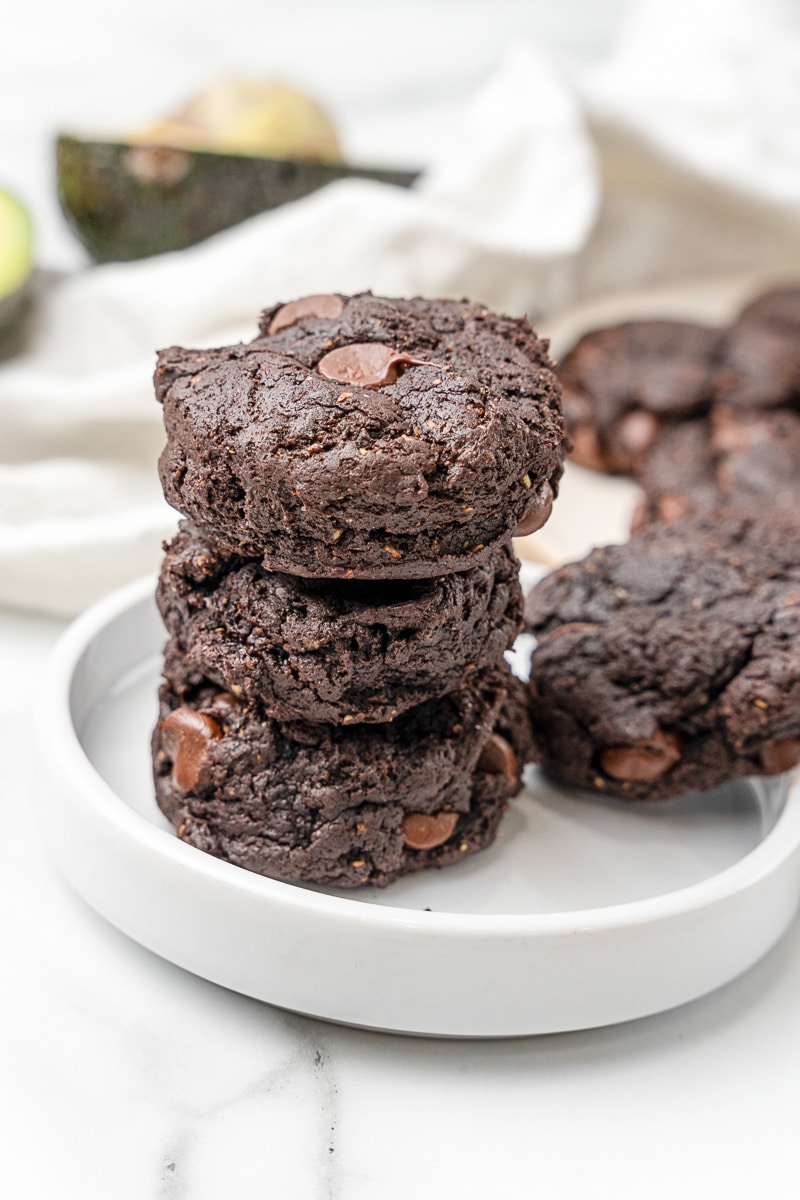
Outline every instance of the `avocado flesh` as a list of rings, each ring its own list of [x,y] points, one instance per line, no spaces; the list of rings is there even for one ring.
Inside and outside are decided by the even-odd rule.
[[[63,134],[57,141],[57,174],[60,203],[72,229],[96,261],[127,261],[185,248],[259,213],[297,199],[341,178],[366,178],[405,187],[412,185],[419,173],[355,167],[332,162],[221,153],[147,144],[91,141]]]
[[[33,262],[33,246],[31,221],[26,209],[14,196],[0,188],[0,301],[12,296],[20,289],[31,273]]]
[[[13,196],[0,188],[0,359],[4,359],[22,348],[27,322],[25,318],[30,306],[31,291],[30,282],[33,276],[33,241],[31,221],[27,209]]]

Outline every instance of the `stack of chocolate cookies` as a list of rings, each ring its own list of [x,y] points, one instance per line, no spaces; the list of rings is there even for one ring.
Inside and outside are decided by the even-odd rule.
[[[491,843],[530,749],[526,703],[502,658],[520,628],[522,602],[510,538],[543,525],[558,487],[565,447],[559,390],[543,344],[526,323],[466,302],[313,296],[265,311],[255,341],[215,350],[161,351],[154,381],[168,433],[160,471],[166,497],[187,519],[167,551],[157,595],[169,635],[154,752],[157,801],[184,841],[234,863],[283,880],[347,887],[385,884],[416,869],[453,863]]]

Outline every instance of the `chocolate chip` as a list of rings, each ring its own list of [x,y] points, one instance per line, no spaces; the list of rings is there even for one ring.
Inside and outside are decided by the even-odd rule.
[[[267,330],[268,337],[295,324],[304,317],[328,318],[332,319],[338,317],[343,312],[345,305],[341,297],[333,294],[318,294],[304,297],[286,304],[279,308],[273,317]]]
[[[776,775],[788,770],[800,762],[800,739],[788,737],[780,739],[773,739],[765,742],[761,747],[759,755],[764,772],[768,775]]]
[[[666,493],[659,497],[657,502],[660,519],[666,523],[673,523],[691,514],[692,506],[690,499],[675,493]]]
[[[617,428],[617,436],[621,444],[630,455],[639,456],[648,450],[656,440],[661,426],[659,420],[653,413],[642,410],[628,412],[619,422]]]
[[[763,425],[756,422],[752,425],[744,423],[736,416],[735,412],[729,409],[718,408],[713,411],[712,426],[712,448],[716,453],[735,454],[747,450],[761,438],[769,435]]]
[[[405,816],[402,825],[403,834],[408,847],[417,850],[428,850],[446,842],[452,834],[458,821],[458,814],[454,812],[442,811],[432,815],[417,813],[411,813]]]
[[[693,514],[693,504],[691,499],[678,493],[665,492],[652,501],[645,499],[639,502],[636,507],[631,522],[630,534],[638,534],[647,528],[651,523],[654,516],[665,524],[671,524]]]
[[[554,496],[552,487],[549,482],[544,482],[534,494],[534,502],[515,530],[513,536],[522,537],[534,532],[543,526],[549,517],[552,510]]]
[[[679,762],[681,757],[680,740],[677,735],[659,730],[647,743],[606,747],[600,754],[600,760],[603,770],[610,776],[624,782],[652,782],[658,779]]]
[[[423,365],[423,360],[419,360],[381,343],[355,343],[329,352],[318,362],[317,371],[325,378],[365,388],[378,388],[396,381],[401,366]]]
[[[599,440],[593,429],[588,424],[577,424],[568,429],[573,446],[571,457],[581,465],[594,470],[602,471],[606,470],[606,459],[601,448]]]
[[[492,775],[504,775],[512,786],[518,782],[518,766],[516,754],[506,739],[493,731],[489,736],[482,750],[476,766],[477,772]]]
[[[162,722],[165,749],[173,756],[172,778],[179,789],[184,792],[191,792],[197,785],[207,758],[210,743],[221,736],[220,726],[213,718],[182,705],[169,714]]]

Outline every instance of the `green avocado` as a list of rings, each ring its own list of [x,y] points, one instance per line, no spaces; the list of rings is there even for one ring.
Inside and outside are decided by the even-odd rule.
[[[96,261],[125,261],[181,249],[266,210],[307,195],[333,181],[346,178],[365,178],[407,187],[418,177],[416,172],[361,168],[329,161],[294,158],[278,158],[214,152],[136,142],[100,142],[63,135],[57,141],[57,174],[60,203],[72,229]]]
[[[29,213],[19,200],[7,191],[0,189],[0,356],[4,357],[16,348],[15,338],[28,303],[33,269],[33,240],[32,225]]]

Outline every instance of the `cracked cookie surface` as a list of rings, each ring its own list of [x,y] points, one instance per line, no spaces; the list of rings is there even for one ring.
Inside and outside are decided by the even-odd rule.
[[[238,866],[283,880],[346,887],[381,885],[427,866],[446,866],[491,843],[508,801],[520,788],[520,772],[531,751],[524,690],[506,671],[480,680],[480,686],[421,705],[388,724],[344,728],[320,724],[276,722],[256,703],[245,704],[187,668],[176,648],[168,646],[159,722],[152,738],[157,802],[184,841]]]
[[[537,586],[526,601],[526,625],[538,640],[532,661],[530,701],[534,738],[544,766],[573,785],[633,799],[659,798],[716,786],[739,775],[779,773],[800,760],[800,524],[786,513],[746,514],[704,514],[643,531],[627,544],[596,550],[581,562],[560,569]]]
[[[758,296],[744,308],[727,331],[716,382],[716,395],[718,400],[739,409],[768,409],[783,406],[796,406],[800,400],[800,355],[797,350],[800,339],[800,286],[771,289]]]
[[[391,300],[368,295],[306,299],[337,303],[277,306],[262,315],[262,335],[251,343],[212,350],[169,349],[159,353],[155,377],[156,395],[163,404],[168,440],[159,465],[166,500],[234,551],[262,559],[268,569],[309,576],[360,578],[423,578],[465,570],[489,558],[513,533],[531,532],[547,519],[561,473],[566,444],[558,385],[543,343],[525,320],[499,315],[467,301]]]
[[[665,433],[652,451],[637,480],[646,493],[635,514],[633,528],[637,530],[654,521],[672,522],[691,514],[720,510],[756,511],[766,505],[792,513],[800,513],[800,413],[784,408],[748,411],[720,405],[706,419],[686,422]]]
[[[190,667],[217,682],[224,690],[237,689],[244,697],[259,700],[268,714],[283,720],[305,720],[347,724],[388,722],[415,705],[469,685],[478,674],[499,665],[522,624],[522,599],[516,558],[505,547],[471,571],[431,579],[376,581],[312,580],[266,571],[260,562],[228,553],[186,522],[165,553],[157,593],[160,613]]]

